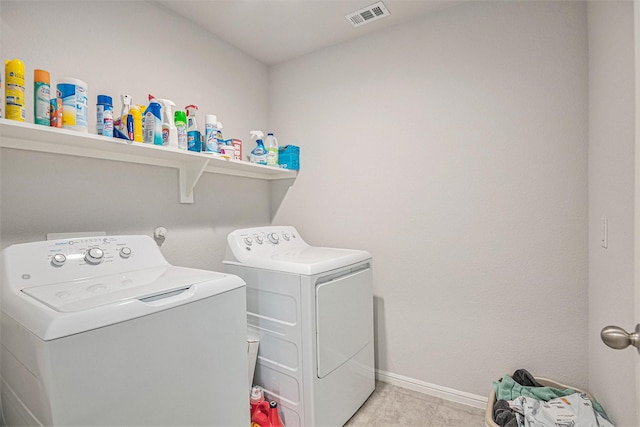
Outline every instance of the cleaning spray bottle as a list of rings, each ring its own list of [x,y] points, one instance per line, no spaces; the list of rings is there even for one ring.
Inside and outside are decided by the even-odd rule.
[[[218,130],[217,123],[218,125],[217,116],[212,114],[207,114],[205,120],[205,142],[204,151],[208,153],[219,153],[217,138]]]
[[[250,162],[253,163],[267,165],[267,151],[263,143],[262,139],[264,136],[263,132],[256,130],[250,132],[251,136],[251,139],[256,138],[256,142],[257,146],[251,151],[250,158]]]
[[[174,117],[175,124],[177,131],[177,139],[178,149],[183,150],[188,150],[187,124],[186,115],[184,111],[176,110]]]
[[[130,95],[122,94],[121,97],[122,104],[122,108],[120,116],[114,121],[114,129],[118,129],[122,134],[127,134],[127,117],[130,112],[130,108],[132,99]]]
[[[226,146],[226,144],[222,133],[223,125],[222,123],[218,121],[217,124],[217,132],[215,138],[217,145],[218,152],[222,153]]]
[[[150,100],[149,105],[145,111],[145,121],[143,133],[144,133],[144,143],[149,143],[162,146],[162,117],[161,113],[162,107],[160,103],[154,98]]]
[[[202,152],[202,146],[201,135],[198,129],[196,118],[196,114],[198,110],[198,107],[194,105],[189,105],[185,107],[187,115],[187,146],[189,151]]]
[[[178,132],[174,120],[173,108],[176,104],[170,100],[164,99],[158,100],[162,103],[163,107],[162,136],[162,142],[163,146],[165,146],[176,149],[178,148]]]

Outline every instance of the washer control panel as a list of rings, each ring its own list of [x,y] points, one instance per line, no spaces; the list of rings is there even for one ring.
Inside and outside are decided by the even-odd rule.
[[[89,238],[67,239],[48,242],[47,255],[49,257],[51,266],[57,268],[68,266],[80,266],[84,265],[95,266],[105,263],[112,263],[127,260],[131,261],[135,258],[134,252],[128,243],[124,240],[118,237],[91,237]]]
[[[106,275],[159,266],[168,265],[153,239],[148,236],[134,236],[106,236],[52,240],[15,245],[8,248],[4,251],[5,265],[8,265],[9,274],[13,275],[26,285],[33,286],[44,284],[56,283],[83,278]]]

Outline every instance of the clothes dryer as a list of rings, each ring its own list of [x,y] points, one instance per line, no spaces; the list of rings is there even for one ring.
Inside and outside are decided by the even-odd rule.
[[[260,341],[254,383],[263,387],[269,399],[278,401],[284,424],[288,427],[301,426],[343,426],[375,389],[373,321],[372,256],[367,251],[318,247],[308,245],[293,226],[272,226],[236,230],[228,235],[228,245],[224,263],[226,272],[240,276],[247,284],[247,320],[250,329],[259,335]]]
[[[173,266],[165,260],[155,242],[148,236],[110,236],[47,241],[14,245],[2,251],[0,263],[2,267],[1,352],[1,395],[4,423],[8,425],[157,426],[180,425],[249,425],[247,375],[246,287],[240,278],[226,274]]]

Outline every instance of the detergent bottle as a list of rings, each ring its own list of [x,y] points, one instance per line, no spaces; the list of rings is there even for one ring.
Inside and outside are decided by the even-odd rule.
[[[277,407],[277,402],[273,401],[272,400],[269,404],[270,410],[269,414],[269,418],[270,426],[273,427],[283,427],[283,425],[279,416],[278,410]]]
[[[155,98],[150,101],[149,105],[145,111],[145,120],[143,134],[144,132],[144,143],[149,143],[162,146],[162,128],[161,105]]]
[[[163,146],[169,146],[167,147],[178,149],[178,131],[175,122],[175,117],[173,113],[173,108],[176,104],[170,100],[164,99],[158,100],[162,103],[163,107],[162,136],[162,142]]]
[[[257,405],[251,417],[251,427],[270,427],[270,405],[267,401],[263,401]]]
[[[276,138],[273,133],[268,133],[267,137],[265,141],[265,145],[267,150],[267,165],[274,166],[278,166],[278,157],[279,149],[278,142]]]
[[[254,412],[256,408],[263,402],[264,402],[264,397],[263,390],[258,386],[254,386],[251,391],[250,398],[250,406],[251,410],[250,413],[252,417]]]
[[[267,165],[267,151],[263,143],[262,139],[264,136],[263,132],[255,130],[250,132],[252,140],[255,137],[257,146],[251,151],[250,158],[251,163]]]

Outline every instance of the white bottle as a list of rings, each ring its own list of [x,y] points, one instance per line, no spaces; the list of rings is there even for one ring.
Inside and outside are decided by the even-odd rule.
[[[176,104],[170,100],[166,99],[159,99],[163,107],[162,136],[163,145],[171,148],[178,149],[178,131],[176,126],[174,117],[173,108]]]
[[[265,147],[267,151],[267,165],[274,166],[278,166],[278,156],[279,148],[277,140],[273,133],[268,133],[268,134],[265,140]]]
[[[127,116],[129,113],[132,100],[131,95],[122,94],[121,96],[122,104],[123,102],[121,113],[118,119],[114,122],[114,126],[116,126],[122,133],[127,134]]]
[[[218,147],[217,136],[218,130],[217,123],[218,125],[217,116],[212,114],[207,114],[205,121],[205,147],[203,147],[203,151],[209,153],[215,153],[219,152]]]

